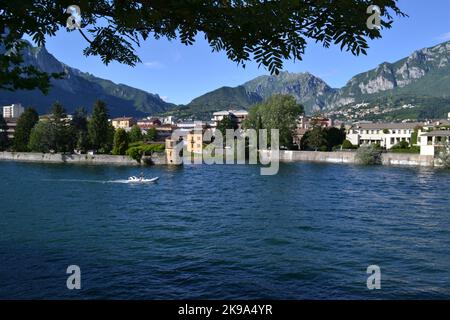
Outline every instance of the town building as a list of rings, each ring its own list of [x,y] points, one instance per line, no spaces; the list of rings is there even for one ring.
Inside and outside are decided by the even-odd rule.
[[[248,112],[245,110],[229,110],[227,111],[222,111],[214,112],[213,114],[213,118],[211,119],[212,123],[212,127],[217,127],[217,124],[221,121],[226,117],[228,117],[236,124],[238,128],[242,128],[242,124],[244,120],[248,118]]]
[[[23,114],[25,110],[19,102],[18,104],[14,104],[7,106],[3,106],[3,118],[7,119],[11,119],[18,118]]]
[[[15,130],[17,125],[17,118],[6,118],[5,121],[6,121],[7,129],[8,138],[11,139],[15,138],[14,137]]]
[[[14,104],[7,106],[3,106],[2,111],[3,118],[4,118],[7,126],[7,130],[8,138],[13,140],[15,131],[17,124],[18,118],[23,114],[25,110],[20,103],[16,103],[18,104]]]
[[[420,154],[434,157],[438,155],[440,151],[446,146],[446,144],[450,142],[450,130],[436,130],[428,132],[420,133],[418,140],[420,147]]]
[[[153,117],[150,118],[142,119],[137,121],[137,125],[142,129],[145,130],[159,126],[163,125],[159,118]]]
[[[167,116],[163,117],[159,117],[159,119],[163,125],[174,125],[175,123],[175,117],[173,116]]]
[[[406,141],[411,145],[413,133],[423,126],[423,123],[356,123],[347,131],[347,135],[346,139],[350,141],[354,146],[377,144],[388,150],[402,141]]]
[[[191,131],[196,129],[197,130],[203,130],[203,131],[211,127],[208,123],[199,121],[194,121],[196,122],[181,122],[176,124],[176,128],[180,131],[190,132]]]
[[[176,147],[177,143],[179,143],[179,140],[176,140],[171,138],[167,138],[165,141],[165,150],[167,162],[169,164],[177,164],[176,158],[177,160]]]
[[[175,144],[179,142],[179,141],[183,141],[183,148],[188,152],[186,153],[202,154],[203,148],[203,135],[208,128],[209,130],[210,126],[203,122],[196,122],[190,123],[181,123],[177,124],[176,128],[172,126],[165,126],[177,130],[177,136],[179,140],[175,141],[173,138],[173,136],[166,138],[166,150],[173,149]],[[166,151],[167,158],[173,160],[171,151]]]
[[[134,118],[130,117],[120,117],[118,118],[112,119],[112,126],[116,129],[122,128],[123,129],[127,130],[131,129],[132,126],[136,124],[136,122]]]
[[[52,114],[44,114],[39,116],[39,121],[50,121],[54,118]],[[66,123],[66,125],[69,125],[73,119],[73,115],[68,114],[63,118],[61,118],[61,121]]]
[[[188,153],[201,154],[202,154],[203,148],[203,131],[196,130],[192,130],[194,131],[189,132],[186,137],[186,149]]]
[[[308,117],[302,114],[298,119],[296,128],[293,135],[293,144],[297,146],[300,150],[301,146],[302,137],[303,138],[307,131],[311,130],[315,126],[319,126],[323,128],[332,127],[334,122],[330,119],[325,117]]]
[[[157,134],[157,140],[163,140],[171,136],[173,132],[176,128],[176,126],[168,124],[163,124],[163,125],[155,127]]]

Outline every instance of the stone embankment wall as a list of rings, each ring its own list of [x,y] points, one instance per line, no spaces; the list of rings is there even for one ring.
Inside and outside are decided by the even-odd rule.
[[[83,154],[81,155],[75,154],[70,155],[60,154],[40,153],[16,152],[0,152],[0,160],[31,162],[54,163],[69,163],[78,164],[101,165],[116,165],[137,166],[141,165],[136,161],[127,156],[105,155],[91,155]],[[161,165],[166,164],[165,153],[157,154],[155,153],[152,157],[152,164],[157,165]]]
[[[116,165],[137,166],[142,165],[127,156],[103,155],[76,155],[78,154],[71,155],[39,153],[5,152],[0,152],[0,160],[51,163],[67,163],[97,165]],[[347,152],[343,151],[335,152],[290,151],[280,150],[280,162],[294,162],[298,161],[332,163],[339,163],[356,164],[356,152]],[[418,154],[384,153],[382,156],[382,165],[389,165],[416,166],[432,167],[438,165],[437,161],[431,156],[422,156]],[[167,162],[165,153],[154,153],[151,157],[151,164],[156,165],[166,165]],[[270,151],[265,150],[260,152],[265,159],[270,155]]]
[[[342,163],[355,164],[357,163],[356,152],[347,151],[329,152],[299,151],[290,151],[280,150],[280,162],[294,162],[298,161],[332,163]],[[382,165],[423,166],[432,167],[437,165],[436,160],[431,156],[424,156],[417,154],[389,153],[383,153],[382,158]],[[264,150],[265,151],[260,151],[262,156],[266,158],[270,155],[270,151]]]

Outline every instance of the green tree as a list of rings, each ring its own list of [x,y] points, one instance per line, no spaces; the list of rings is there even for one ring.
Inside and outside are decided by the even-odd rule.
[[[304,138],[304,142],[303,140],[302,145],[306,146],[306,147],[315,151],[322,150],[328,150],[327,146],[326,133],[324,129],[320,126],[315,126],[305,134]]]
[[[160,152],[164,151],[166,145],[162,144],[153,144],[149,145],[142,143],[137,143],[130,147],[126,152],[127,155],[133,159],[140,163],[142,159],[142,157],[150,155],[155,152]]]
[[[337,45],[355,55],[366,54],[369,40],[381,38],[381,29],[390,29],[393,22],[393,15],[405,16],[397,5],[397,0],[377,0],[376,4],[381,8],[381,28],[368,29],[366,22],[368,17],[367,10],[369,2],[360,0],[334,1],[312,0],[308,1],[288,0],[284,1],[236,0],[212,1],[195,0],[189,1],[170,0],[162,1],[121,1],[100,0],[78,2],[83,20],[82,28],[78,30],[87,42],[87,46],[83,51],[86,56],[92,55],[99,56],[106,65],[115,60],[132,66],[141,61],[136,54],[135,48],[150,37],[156,38],[179,39],[184,45],[193,45],[199,32],[203,34],[213,51],[224,51],[230,60],[244,66],[247,61],[253,60],[264,66],[272,73],[277,73],[282,68],[284,60],[293,59],[302,60],[307,44],[313,41],[321,43],[326,47]],[[59,29],[66,28],[68,1],[51,1],[31,0],[18,3],[14,1],[3,1],[0,22],[0,30],[9,30],[0,34],[0,46],[10,50],[16,47],[26,33],[39,45],[44,45],[48,37],[56,36]],[[13,50],[11,55],[1,55],[0,68],[0,89],[18,90],[38,88],[45,91],[49,88],[49,77],[38,70],[21,64],[23,60],[21,50]]]
[[[134,125],[131,129],[129,133],[129,139],[130,143],[133,143],[138,142],[143,140],[143,137],[142,132],[140,127],[136,125]]]
[[[254,129],[261,128],[267,129],[270,136],[270,129],[279,129],[280,146],[288,147],[288,148],[292,147],[293,141],[293,132],[297,125],[297,119],[304,110],[303,106],[298,104],[293,96],[277,94],[270,97],[263,102],[255,105],[250,109],[248,119],[245,124],[245,127]],[[268,142],[270,142],[270,138],[269,136]]]
[[[39,120],[38,113],[32,108],[28,108],[19,118],[17,124],[14,135],[14,150],[20,152],[24,152],[29,151],[28,146],[30,135],[32,129]]]
[[[87,132],[87,123],[88,125],[87,116],[87,112],[85,108],[81,107],[82,108],[78,108],[74,111],[71,123],[75,128],[78,131],[83,131]]]
[[[74,129],[70,124],[66,124],[63,122],[59,122],[55,120],[48,121],[41,121],[36,124],[31,131],[28,147],[29,151],[42,152],[60,152],[64,153],[73,151],[76,143],[76,133]]]
[[[262,121],[260,113],[260,105],[258,104],[254,104],[248,111],[248,116],[243,122],[243,128],[246,129],[256,129],[254,130],[262,129]]]
[[[220,131],[221,132],[223,137],[226,137],[226,130],[229,129],[236,130],[238,127],[235,121],[233,121],[231,117],[227,116],[223,116],[225,117],[220,121],[217,124],[217,125],[216,129]]]
[[[9,142],[7,128],[8,130],[7,124],[1,113],[0,116],[0,151],[4,151],[9,146]]]
[[[76,137],[76,148],[82,152],[86,152],[90,148],[90,144],[88,132],[88,126],[87,113],[86,109],[81,107],[82,108],[78,108],[74,111],[71,123],[74,129]]]
[[[342,144],[342,149],[347,150],[354,149],[357,147],[353,145],[349,140],[345,140]]]
[[[128,148],[128,142],[129,138],[127,133],[124,129],[120,128],[115,131],[113,146],[112,153],[115,155],[125,155],[126,152]]]
[[[51,126],[50,134],[52,135],[50,139],[54,143],[49,147],[56,152],[68,152],[72,153],[76,145],[77,138],[77,133],[76,129],[72,125],[72,123],[66,120],[67,114],[65,108],[58,101],[53,104],[51,112],[51,118],[49,122]]]
[[[89,151],[90,146],[90,142],[89,137],[87,131],[78,131],[76,138],[76,146],[75,144],[76,149],[77,149],[83,153],[87,152],[88,149]]]
[[[332,151],[334,147],[341,145],[344,141],[346,137],[345,129],[343,128],[337,129],[339,128],[333,127],[329,127],[324,130],[327,147],[328,151]]]
[[[106,143],[104,147],[104,151],[105,153],[109,153],[111,152],[113,147],[113,143],[115,132],[115,128],[113,127],[111,123],[109,123],[107,130],[107,138]]]
[[[145,140],[148,141],[156,141],[158,137],[158,133],[156,129],[157,128],[151,128],[147,130],[147,132],[145,136]]]
[[[29,151],[47,153],[51,151],[56,151],[56,143],[55,139],[57,134],[56,133],[56,127],[54,123],[46,121],[41,121],[36,124],[31,131],[30,136],[28,147]]]
[[[108,120],[108,111],[105,103],[101,100],[97,100],[94,105],[93,109],[93,113],[91,118],[88,123],[88,132],[90,143],[93,149],[94,149],[101,153],[107,153],[111,148],[112,141],[114,134],[111,130],[109,121]]]
[[[72,153],[77,145],[77,138],[78,140],[77,132],[73,126],[69,123],[59,123],[57,125],[56,132],[57,136],[56,143],[56,148],[57,152]]]
[[[52,118],[55,121],[60,121],[65,118],[67,117],[66,111],[65,109],[59,101],[56,101],[52,106],[51,112]]]

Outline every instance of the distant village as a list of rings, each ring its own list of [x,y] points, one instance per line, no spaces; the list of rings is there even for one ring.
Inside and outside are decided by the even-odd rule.
[[[351,123],[340,121],[333,121],[333,119],[317,115],[313,116],[302,115],[298,118],[297,125],[293,133],[293,144],[296,149],[304,149],[302,145],[303,137],[315,127],[328,128],[335,127],[345,131],[345,142],[340,146],[340,150],[354,149],[364,145],[376,145],[386,150],[391,150],[404,148],[425,156],[436,156],[440,148],[450,141],[450,112],[447,119],[432,119],[421,122],[376,123],[367,121],[360,121]],[[187,152],[201,153],[204,146],[202,136],[198,133],[208,129],[215,130],[220,122],[226,117],[233,122],[238,129],[242,127],[249,114],[246,110],[226,110],[213,113],[211,121],[203,122],[183,121],[172,116],[151,116],[138,119],[126,116],[115,118],[109,120],[115,129],[122,129],[128,132],[137,126],[144,135],[150,130],[156,131],[155,140],[165,144],[166,149],[172,149],[174,141],[170,141],[172,134],[176,129],[186,134]],[[18,117],[26,110],[20,103],[3,106],[3,117],[6,122],[8,137],[13,140]],[[49,118],[49,115],[39,115],[39,121],[44,121]],[[68,121],[72,116],[67,114]]]

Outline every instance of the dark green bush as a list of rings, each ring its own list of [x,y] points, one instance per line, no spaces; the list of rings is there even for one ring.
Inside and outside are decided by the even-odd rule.
[[[342,149],[356,149],[357,147],[352,144],[349,140],[345,140],[342,144]]]
[[[409,145],[410,146],[408,142],[406,141],[401,141],[395,145],[390,149],[394,150],[405,149],[409,149]]]
[[[357,150],[356,155],[356,159],[358,163],[365,165],[374,165],[381,164],[381,160],[382,150],[376,145],[372,145],[368,146],[362,146]]]
[[[141,142],[140,143],[136,143],[130,144],[130,148],[127,150],[126,154],[138,162],[141,162],[142,157],[145,155],[150,155],[154,152],[160,152],[164,151],[166,145],[162,144],[145,144]]]

